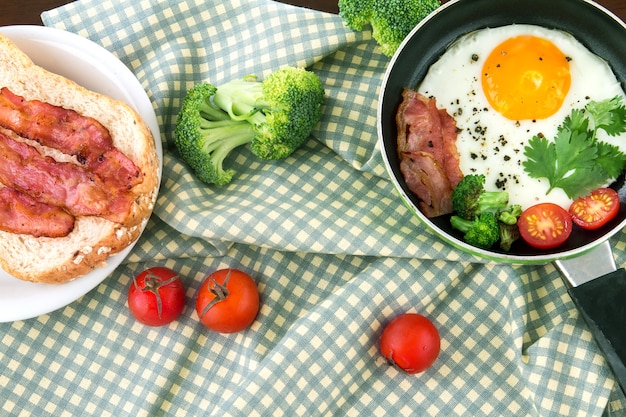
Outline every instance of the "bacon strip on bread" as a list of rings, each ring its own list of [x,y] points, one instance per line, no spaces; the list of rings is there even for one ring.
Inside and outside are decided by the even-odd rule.
[[[109,187],[96,175],[78,165],[68,162],[59,162],[48,156],[43,155],[35,148],[23,142],[18,141],[0,132],[0,156],[3,160],[0,164],[0,182],[6,186],[14,188],[44,204],[53,205],[66,210],[73,216],[99,216],[112,221],[122,221],[130,209],[132,202],[130,193],[120,193],[117,187]]]
[[[419,205],[423,213],[428,217],[432,217],[452,213],[451,195],[453,189],[463,177],[459,164],[459,155],[456,147],[457,129],[454,119],[443,109],[438,109],[435,99],[428,98],[406,87],[403,91],[403,99],[396,114],[396,121],[398,133],[397,146],[401,171],[409,189],[413,193],[420,199]]]
[[[77,161],[87,169],[101,177],[101,179],[118,187],[129,189],[143,181],[142,173],[130,159],[113,146],[113,140],[108,130],[93,118],[84,116],[71,109],[67,109],[37,100],[29,101],[13,93],[7,88],[3,86],[0,90],[0,126],[8,129],[27,139],[35,140],[42,145],[57,149],[62,152],[76,157]]]
[[[7,187],[0,188],[0,223],[3,227],[2,230],[18,234],[27,234],[37,237],[64,237],[73,231],[75,221],[74,217],[61,208],[53,205],[42,203],[35,199],[14,189]]]
[[[109,257],[125,249],[138,238],[153,210],[160,178],[160,164],[153,136],[145,123],[135,111],[125,103],[86,89],[72,81],[39,67],[7,38],[0,34],[0,266],[14,277],[32,282],[63,283],[74,279],[104,265]]]

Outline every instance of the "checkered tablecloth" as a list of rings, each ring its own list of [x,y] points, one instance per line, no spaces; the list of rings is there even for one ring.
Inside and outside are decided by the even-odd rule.
[[[376,108],[381,79],[390,60],[379,52],[369,33],[348,31],[337,16],[263,0],[151,0],[81,0],[43,14],[45,24],[80,34],[110,50],[132,70],[147,92],[155,108],[164,144],[163,182],[156,209],[143,236],[125,262],[99,286],[67,307],[29,320],[0,324],[0,415],[23,416],[338,416],[617,416],[626,414],[626,404],[587,328],[570,299],[554,265],[516,266],[482,262],[441,242],[411,215],[395,192],[383,166],[376,138]],[[288,160],[270,162],[258,160],[245,147],[227,161],[237,171],[233,183],[221,188],[200,184],[176,155],[171,143],[177,112],[187,89],[198,81],[221,82],[253,72],[261,76],[285,64],[305,66],[319,75],[327,93],[323,119],[310,140]],[[199,324],[193,311],[194,291],[208,272],[228,266],[247,270],[259,284],[262,307],[250,330],[227,336],[210,332]],[[377,340],[385,323],[402,312],[419,312],[429,317],[440,329],[443,350],[434,366],[421,375],[408,376],[386,365],[378,352]],[[126,308],[126,292],[134,274],[157,263],[179,271],[187,286],[187,307],[182,317],[166,327],[145,327],[134,320]],[[619,265],[626,263],[626,236],[622,232],[611,240]]]

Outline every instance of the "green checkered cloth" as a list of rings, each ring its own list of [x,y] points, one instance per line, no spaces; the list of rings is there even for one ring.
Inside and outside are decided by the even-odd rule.
[[[380,53],[369,32],[355,33],[345,28],[339,16],[263,0],[151,0],[82,0],[43,14],[44,24],[77,33],[109,49],[134,72],[154,104],[164,144],[163,183],[154,213],[143,236],[125,262],[97,288],[63,309],[25,321],[0,324],[0,415],[39,416],[346,416],[614,416],[626,414],[626,401],[618,389],[604,360],[553,265],[515,266],[484,262],[451,248],[433,235],[404,207],[385,171],[377,144],[376,109],[380,86],[389,59]],[[323,119],[311,138],[295,154],[282,161],[261,161],[243,147],[226,161],[237,172],[232,183],[221,188],[200,184],[172,148],[172,138],[177,113],[187,89],[201,80],[216,84],[251,73],[261,76],[284,65],[306,66],[320,76],[327,93]],[[208,271],[233,266],[248,271],[258,283],[262,304],[258,317],[249,330],[230,335],[214,334],[198,323],[193,307],[195,290]],[[385,364],[376,345],[385,323],[403,312],[418,312],[429,317],[441,331],[442,351],[434,366],[422,374],[408,376]],[[158,329],[141,325],[128,312],[125,295],[135,273],[155,264],[178,270],[187,285],[187,307],[181,319]],[[619,234],[611,240],[619,264],[625,264],[626,235]]]

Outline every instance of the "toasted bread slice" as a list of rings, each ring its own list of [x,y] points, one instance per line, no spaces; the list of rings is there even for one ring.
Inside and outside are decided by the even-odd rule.
[[[65,77],[52,73],[34,64],[31,59],[6,37],[0,35],[0,87],[5,87],[28,100],[38,100],[69,109],[97,120],[108,129],[113,139],[114,146],[131,159],[143,174],[143,181],[131,189],[134,202],[126,217],[118,223],[97,216],[77,217],[74,229],[68,236],[60,238],[46,238],[0,231],[0,264],[5,271],[17,278],[33,282],[60,283],[70,281],[103,265],[108,257],[123,250],[137,239],[152,212],[158,191],[160,172],[160,165],[153,137],[149,128],[137,113],[125,103],[86,89]],[[45,153],[54,157],[55,149]]]

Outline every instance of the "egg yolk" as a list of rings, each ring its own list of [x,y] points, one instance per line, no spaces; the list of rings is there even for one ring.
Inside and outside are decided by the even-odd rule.
[[[570,59],[551,42],[545,39],[528,35],[509,38],[496,47],[487,58],[483,67],[481,83],[487,99],[493,108],[510,120],[542,119],[547,118],[559,110],[569,90],[571,82],[569,63]]]

